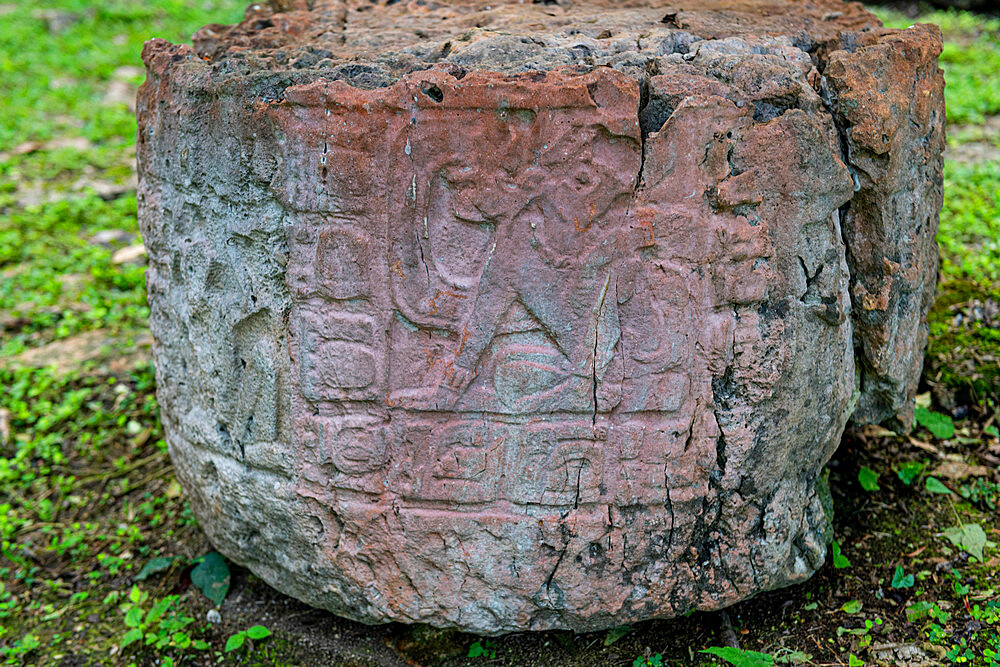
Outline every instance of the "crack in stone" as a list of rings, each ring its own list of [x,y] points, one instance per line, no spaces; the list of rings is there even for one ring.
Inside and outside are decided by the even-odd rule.
[[[575,493],[573,508],[574,510],[578,509],[579,505],[580,495],[580,489],[581,485],[582,473],[585,464],[585,460],[581,458],[581,462],[577,470],[577,475]]]
[[[613,532],[615,527],[613,522],[612,509],[610,503],[607,507],[608,525],[609,527],[607,535],[607,540],[608,546],[607,548],[609,555],[612,550],[613,543],[612,540]]]
[[[418,249],[420,256],[421,262],[425,270],[428,282],[430,285],[431,279],[429,273],[429,268],[426,261],[424,254],[422,245],[420,242],[419,237],[415,243]]]
[[[596,310],[596,314],[594,322],[594,334],[592,372],[592,397],[593,403],[592,426],[596,426],[596,422],[598,413],[598,379],[597,375],[598,355],[600,324],[604,310],[604,306],[612,274],[609,273],[604,283]]]
[[[649,104],[649,84],[648,77],[644,77],[639,81],[640,93],[639,104],[636,119],[640,129],[640,163],[635,179],[635,184],[633,190],[633,201],[641,186],[646,157],[647,145],[648,136],[650,132],[647,126],[643,121],[643,115]],[[651,66],[652,61],[647,61],[647,68]],[[631,200],[629,206],[631,206]]]
[[[841,159],[850,174],[854,184],[854,191],[859,192],[861,185],[855,167],[852,163],[850,152],[850,147],[847,128],[840,123],[835,110],[836,101],[831,92],[825,76],[820,80],[820,97],[824,107],[830,117],[838,136]],[[837,212],[839,223],[840,239],[845,249],[845,253],[850,254],[851,249],[846,237],[843,223],[850,209],[851,200],[840,206]],[[852,283],[854,278],[850,271],[850,263],[848,263],[848,271],[849,279]],[[851,298],[853,303],[853,295],[849,295]],[[858,357],[859,353],[854,355]]]
[[[672,501],[670,494],[670,490],[669,486],[666,486],[666,478],[665,481],[665,490],[666,494],[665,499],[665,507],[670,516],[670,525],[667,536],[666,553],[669,554],[672,549],[675,529],[675,518]]]
[[[824,265],[820,264],[815,273],[810,276],[805,260],[799,255],[797,258],[802,269],[805,279],[807,287],[807,293],[816,279],[817,279],[822,272]]]
[[[565,555],[568,550],[568,543],[561,551],[553,568],[545,580],[544,587],[546,594],[547,601],[551,602],[551,593],[553,586],[556,589],[558,596],[562,597],[562,592],[558,585],[554,583],[554,577],[563,560]]]

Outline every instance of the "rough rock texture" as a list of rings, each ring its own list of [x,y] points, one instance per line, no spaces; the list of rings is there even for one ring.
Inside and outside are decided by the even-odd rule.
[[[941,75],[936,63],[940,45],[937,33],[927,26],[917,26],[904,32],[878,31],[842,36],[840,49],[830,54],[824,73],[827,98],[842,134],[846,160],[855,178],[857,190],[842,218],[852,280],[853,317],[861,362],[861,400],[853,419],[860,422],[876,422],[892,418],[909,426],[928,333],[926,315],[932,303],[937,274],[937,225],[942,202],[942,153],[944,149],[944,116]]]
[[[140,221],[150,256],[148,278],[161,407],[174,463],[202,525],[219,549],[286,593],[366,622],[423,622],[486,633],[551,628],[593,629],[722,606],[808,577],[824,561],[827,526],[820,475],[849,418],[906,421],[920,366],[936,269],[935,234],[941,194],[942,94],[937,29],[884,30],[856,3],[732,0],[669,5],[655,2],[328,2],[253,4],[240,26],[208,26],[195,35],[195,49],[153,39],[143,51],[149,74],[139,96]]]

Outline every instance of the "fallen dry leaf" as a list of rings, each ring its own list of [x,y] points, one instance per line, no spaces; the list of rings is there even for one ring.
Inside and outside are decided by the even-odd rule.
[[[936,477],[957,480],[972,477],[979,477],[991,475],[990,469],[984,466],[978,465],[971,465],[962,461],[944,461],[935,468],[930,474]]]
[[[866,425],[859,430],[860,434],[867,437],[896,437],[897,433],[878,425]]]
[[[4,408],[0,408],[0,446],[5,446],[11,439],[10,419],[11,415],[10,411]]]
[[[146,251],[142,243],[121,248],[114,253],[111,260],[112,264],[135,263],[144,263],[146,260]]]
[[[908,439],[911,445],[939,456],[943,455],[942,454],[941,450],[929,443],[910,436]]]
[[[47,142],[41,147],[45,150],[53,150],[63,148],[69,148],[81,151],[89,149],[92,145],[90,141],[84,137],[58,137]]]

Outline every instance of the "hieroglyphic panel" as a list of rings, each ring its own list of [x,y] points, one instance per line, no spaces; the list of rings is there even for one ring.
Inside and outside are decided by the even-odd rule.
[[[668,504],[670,487],[704,486],[697,473],[712,457],[718,426],[695,417],[711,403],[709,377],[732,361],[733,303],[754,298],[755,280],[732,278],[768,253],[758,233],[705,214],[704,197],[680,197],[677,190],[708,191],[711,180],[725,176],[710,159],[677,183],[666,177],[638,185],[639,151],[634,92],[614,76],[567,77],[557,96],[533,97],[530,79],[513,77],[501,91],[479,75],[463,80],[434,70],[378,96],[333,82],[298,90],[292,100],[314,152],[289,158],[285,168],[319,169],[323,190],[280,192],[300,211],[289,225],[289,284],[295,296],[293,346],[302,492],[329,503],[392,501],[411,508],[447,507],[472,512],[498,507],[569,509],[600,504],[627,506]],[[636,204],[638,187],[676,202],[670,206]],[[709,157],[725,148],[709,146]]]

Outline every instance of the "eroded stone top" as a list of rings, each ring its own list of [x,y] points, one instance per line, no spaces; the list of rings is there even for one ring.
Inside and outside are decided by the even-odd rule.
[[[211,23],[193,36],[196,54],[216,65],[216,72],[224,75],[319,69],[326,79],[343,79],[361,89],[391,85],[402,75],[438,64],[508,73],[570,68],[585,70],[608,64],[637,78],[657,71],[656,59],[673,54],[689,54],[697,41],[745,37],[780,43],[819,55],[835,44],[843,33],[881,26],[878,20],[858,3],[838,0],[707,0],[696,2],[666,2],[659,0],[455,0],[444,2],[421,0],[274,0],[250,5],[241,24],[229,26]]]

